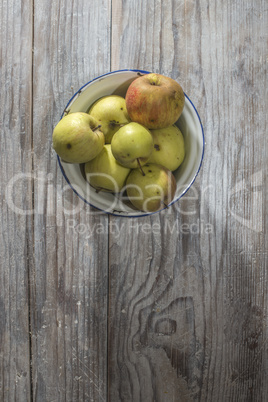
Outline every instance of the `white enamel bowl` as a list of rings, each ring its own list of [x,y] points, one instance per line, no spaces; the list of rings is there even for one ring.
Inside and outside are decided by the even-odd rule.
[[[203,157],[204,149],[204,136],[202,124],[199,116],[194,106],[185,93],[185,105],[181,116],[176,123],[180,129],[184,137],[185,143],[185,158],[181,166],[173,173],[176,179],[177,185],[176,195],[170,205],[177,201],[183,196],[193,183],[200,169]],[[102,192],[97,193],[86,181],[83,174],[83,170],[80,165],[65,163],[58,158],[59,163],[63,174],[68,183],[75,192],[83,201],[100,210],[115,215],[133,217],[142,216],[152,214],[136,210],[131,207],[130,203],[126,203],[113,194]],[[114,94],[124,96],[130,83],[140,75],[149,72],[140,70],[120,70],[103,75],[91,81],[81,88],[71,99],[63,112],[87,112],[91,104],[102,96]]]

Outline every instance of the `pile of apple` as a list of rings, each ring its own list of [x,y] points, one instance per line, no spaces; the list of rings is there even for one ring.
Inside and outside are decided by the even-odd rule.
[[[156,211],[165,207],[173,200],[176,189],[176,180],[171,172],[178,168],[182,162],[185,154],[183,137],[181,132],[175,124],[182,112],[185,100],[184,93],[180,85],[174,80],[159,74],[151,73],[136,78],[128,87],[125,98],[115,95],[104,96],[90,106],[88,113],[80,112],[71,113],[63,117],[53,131],[53,148],[64,162],[83,164],[87,182],[98,191],[106,191],[114,193],[126,192],[128,198],[133,206],[142,211]]]

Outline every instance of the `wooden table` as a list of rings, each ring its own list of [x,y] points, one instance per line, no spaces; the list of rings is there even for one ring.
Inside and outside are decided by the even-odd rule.
[[[0,7],[1,23],[1,189],[0,284],[0,401],[168,401],[268,401],[268,395],[268,340],[267,207],[267,3],[263,0],[199,0],[138,0],[64,0],[2,0]],[[139,219],[120,218],[95,213],[67,188],[51,144],[52,131],[69,99],[82,85],[101,74],[123,68],[137,68],[161,73],[177,80],[196,106],[204,125],[206,148],[202,168],[191,190],[175,205],[167,211]]]

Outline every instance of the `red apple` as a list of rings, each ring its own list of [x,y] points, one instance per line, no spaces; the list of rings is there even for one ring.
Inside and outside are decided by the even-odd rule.
[[[135,79],[130,85],[125,96],[128,114],[132,121],[139,123],[150,129],[156,129],[165,128],[172,125],[177,121],[181,114],[184,106],[185,98],[183,90],[179,84],[174,80],[161,74],[151,73]]]

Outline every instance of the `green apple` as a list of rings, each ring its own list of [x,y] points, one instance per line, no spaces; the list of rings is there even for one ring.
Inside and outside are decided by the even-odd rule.
[[[106,144],[96,158],[90,161],[85,164],[85,173],[87,181],[95,188],[98,190],[101,190],[109,192],[119,192],[123,187],[125,183],[127,177],[130,171],[130,169],[123,166],[118,163],[114,157],[111,151],[111,144]]]
[[[114,135],[112,139],[111,146],[112,152],[117,161],[124,166],[131,168],[137,168],[143,166],[148,160],[153,150],[153,141],[151,133],[143,126],[134,122],[132,122],[120,128]]]
[[[180,166],[184,159],[185,154],[184,139],[182,133],[176,125],[161,129],[151,130],[150,131],[153,138],[154,146],[153,151],[147,163],[154,163],[159,164],[163,166],[172,171],[176,170]]]
[[[52,138],[53,140],[53,147],[57,154],[65,161],[71,163],[84,163],[96,157],[102,149],[105,143],[104,136],[100,129],[97,121],[91,116],[86,113],[80,112],[74,112],[76,113],[71,113],[63,117],[59,122],[54,129]]]
[[[171,171],[160,165],[148,163],[142,167],[145,174],[144,177],[139,169],[135,169],[130,172],[126,182],[126,187],[127,195],[132,204],[141,211],[150,212],[156,211],[165,207],[173,200],[176,189],[176,181]]]
[[[127,110],[131,120],[139,123],[150,129],[155,129],[168,127],[176,122],[180,116],[183,110],[185,101],[185,96],[182,88],[178,82],[169,77],[164,76],[160,74],[150,73],[135,79],[129,86],[125,97]]]
[[[120,96],[114,95],[110,95],[101,98],[94,103],[89,109],[88,113],[96,119],[101,126],[102,130],[104,134],[106,143],[110,143],[113,136],[119,129],[121,127],[131,121],[128,115],[126,108],[126,103],[124,98]]]

